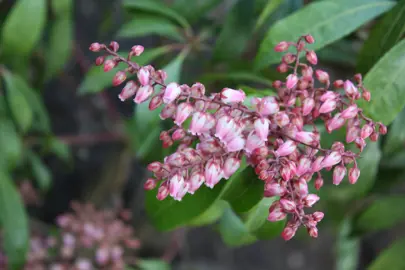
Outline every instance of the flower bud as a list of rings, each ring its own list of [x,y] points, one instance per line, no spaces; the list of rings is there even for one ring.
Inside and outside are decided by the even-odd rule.
[[[301,72],[302,72],[302,76],[305,78],[310,78],[311,80],[313,75],[313,71],[312,67],[308,66],[306,67],[304,67]]]
[[[323,103],[319,109],[319,112],[322,113],[329,113],[336,109],[337,103],[336,101],[332,99],[328,99]]]
[[[350,126],[347,128],[346,137],[346,142],[349,143],[350,143],[356,140],[357,139],[360,133],[360,129],[356,126]]]
[[[292,89],[296,85],[298,81],[298,77],[294,74],[291,74],[287,76],[286,81],[286,85],[287,89]]]
[[[302,157],[301,157],[298,163],[298,165],[296,173],[297,176],[301,176],[307,172],[310,171],[311,167],[311,160],[308,158],[304,156]]]
[[[326,72],[322,70],[319,70],[319,69],[315,71],[315,75],[318,81],[322,83],[327,83],[329,80],[329,74]]]
[[[181,93],[181,89],[179,85],[176,83],[169,83],[166,87],[164,91],[163,102],[166,104],[171,103],[178,98]]]
[[[163,120],[171,117],[176,113],[177,107],[175,103],[169,103],[163,108],[160,114],[160,118]]]
[[[275,46],[274,50],[277,52],[282,52],[286,51],[289,47],[289,43],[285,41],[283,41],[279,43]]]
[[[124,82],[126,78],[126,73],[123,71],[118,71],[114,77],[112,82],[113,86],[117,86]]]
[[[136,91],[137,91],[138,87],[134,81],[128,81],[125,86],[122,90],[118,97],[121,101],[125,101],[126,99],[130,98],[135,95]]]
[[[311,227],[307,228],[308,233],[311,237],[316,238],[318,237],[318,229],[315,227]]]
[[[363,99],[367,101],[368,102],[369,102],[371,98],[371,94],[368,90],[364,89],[363,90],[362,95]]]
[[[269,210],[269,214],[267,219],[272,222],[274,222],[282,220],[286,217],[286,214],[281,207],[279,201],[275,201],[270,207]]]
[[[290,53],[285,54],[282,58],[282,61],[288,64],[293,64],[291,63],[295,62],[296,58],[296,56]]]
[[[318,61],[318,60],[317,56],[315,52],[311,50],[310,52],[309,50],[306,54],[306,57],[307,61],[313,65],[316,65]]]
[[[357,181],[360,175],[360,170],[356,167],[354,167],[349,169],[349,183],[351,184],[355,184]]]
[[[274,119],[275,123],[280,127],[283,127],[289,124],[290,122],[290,120],[286,112],[282,111],[279,112],[274,115]]]
[[[98,58],[97,56],[95,63],[97,66],[101,66],[104,62],[105,60],[105,56],[99,56]]]
[[[360,137],[359,137],[355,139],[355,143],[358,149],[359,147],[361,153],[363,150],[366,145],[366,143],[365,139],[364,139]]]
[[[358,90],[350,80],[346,80],[344,83],[344,88],[346,95],[352,98],[355,97],[358,92]]]
[[[115,41],[111,41],[109,47],[109,48],[115,52],[117,52],[119,48],[119,44]]]
[[[161,170],[162,168],[162,164],[159,162],[153,162],[151,163],[147,166],[147,168],[148,170],[155,173]]]
[[[313,44],[315,41],[312,35],[305,35],[305,37],[304,37],[306,42],[309,44]]]
[[[150,79],[150,74],[149,70],[145,67],[141,67],[137,73],[137,76],[140,83],[140,84],[144,86],[149,85]]]
[[[320,190],[320,189],[323,185],[324,184],[324,180],[320,177],[318,177],[315,181],[314,185],[316,190]]]
[[[220,180],[222,177],[222,170],[218,160],[214,159],[210,159],[206,164],[205,169],[205,185],[210,188],[212,189]]]
[[[238,103],[243,102],[246,96],[244,92],[241,90],[236,90],[229,88],[224,88],[221,92],[220,94],[221,98],[222,101],[227,104],[234,103]]]
[[[300,198],[305,197],[308,193],[308,186],[307,182],[304,177],[301,177],[298,179],[299,180],[294,182],[294,187],[296,192],[299,196]]]
[[[377,141],[379,137],[379,133],[375,132],[373,132],[370,136],[370,140],[374,142],[376,142]]]
[[[175,118],[174,123],[178,125],[179,126],[181,126],[183,123],[190,115],[193,111],[193,107],[190,103],[186,102],[183,102],[177,106],[177,109]]]
[[[113,60],[109,59],[105,61],[104,66],[104,72],[107,72],[111,70],[116,66],[116,62]]]
[[[365,139],[369,137],[372,133],[374,131],[374,127],[370,124],[367,124],[363,126],[360,133],[361,138]]]
[[[312,164],[311,168],[313,173],[320,171],[322,169],[322,165],[321,165],[324,158],[323,156],[318,156]]]
[[[144,189],[147,190],[151,190],[155,188],[157,183],[157,181],[156,180],[152,178],[148,178],[144,185]]]
[[[302,112],[303,116],[305,116],[309,114],[310,114],[313,109],[315,105],[315,102],[313,98],[307,97],[309,98],[304,99],[302,107]]]
[[[385,135],[387,132],[387,127],[381,123],[379,123],[379,133],[383,135]]]
[[[282,196],[286,194],[287,192],[287,190],[278,183],[276,182],[267,182],[264,187],[264,195],[265,197]]]
[[[101,50],[101,46],[102,47],[100,43],[94,42],[96,43],[92,43],[89,48],[89,50],[93,52],[97,52]]]
[[[193,84],[191,88],[191,95],[195,97],[200,97],[204,95],[205,93],[205,86],[202,84],[198,82],[194,84]]]
[[[341,117],[345,119],[350,119],[356,117],[358,113],[358,108],[356,104],[352,104],[354,105],[351,105],[341,112]]]
[[[335,82],[334,80],[333,86],[338,89],[341,88],[345,87],[344,86],[344,81],[342,80],[336,80]]]
[[[186,133],[183,129],[179,128],[180,129],[177,129],[173,132],[172,137],[173,140],[175,141],[183,139],[186,135]]]
[[[341,161],[342,157],[339,152],[335,151],[332,152],[324,158],[321,164],[322,167],[325,168],[330,167],[335,165]]]
[[[157,196],[156,196],[158,200],[164,200],[169,194],[169,190],[167,186],[165,185],[161,185],[158,190]]]
[[[335,185],[339,185],[345,176],[346,174],[346,167],[341,165],[334,167],[333,176],[333,184]]]
[[[267,138],[269,134],[269,130],[270,120],[266,118],[259,118],[255,120],[254,125],[255,131],[258,136],[261,140],[265,141],[269,140]]]
[[[149,110],[154,110],[161,106],[163,104],[163,100],[161,95],[158,95],[154,96],[151,100],[149,104]]]
[[[297,227],[286,226],[283,231],[281,236],[282,236],[285,241],[287,241],[293,238],[297,230]]]
[[[238,169],[240,167],[241,161],[242,160],[233,157],[229,157],[229,158],[225,160],[223,170],[224,177],[225,179],[229,179]]]
[[[148,85],[140,87],[136,94],[135,99],[134,97],[134,102],[138,104],[139,104],[147,100],[153,93],[153,88],[151,85]]]
[[[282,199],[279,200],[281,208],[285,211],[288,212],[294,212],[296,208],[296,204],[292,201],[291,200],[282,198]]]
[[[275,152],[279,157],[284,156],[286,156],[292,153],[296,149],[296,145],[292,140],[288,140],[282,144]]]
[[[312,207],[315,203],[319,201],[320,197],[318,195],[314,194],[308,194],[304,199],[304,203],[306,207]]]
[[[136,45],[132,47],[131,50],[132,54],[135,56],[139,56],[143,53],[144,49],[144,47],[140,45]]]
[[[315,141],[316,143],[317,141],[317,137],[313,132],[299,131],[301,132],[297,132],[295,136],[295,139],[300,142],[309,145],[313,145]]]
[[[285,63],[281,63],[281,64],[277,66],[277,70],[279,73],[283,73],[287,72],[289,68],[287,64]]]

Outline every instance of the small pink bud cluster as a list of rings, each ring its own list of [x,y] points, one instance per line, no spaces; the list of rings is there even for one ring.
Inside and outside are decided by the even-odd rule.
[[[259,179],[265,182],[264,196],[278,198],[269,209],[268,221],[278,221],[290,217],[282,236],[287,240],[291,239],[300,226],[305,226],[310,236],[318,237],[317,223],[323,219],[323,213],[306,214],[304,209],[311,207],[320,199],[317,195],[308,193],[308,185],[314,177],[313,183],[316,189],[320,189],[324,182],[320,173],[322,169],[333,170],[333,183],[338,185],[343,179],[349,166],[348,178],[350,183],[355,183],[360,175],[356,159],[363,150],[368,137],[374,141],[378,139],[378,133],[386,134],[386,127],[367,118],[355,102],[360,98],[370,100],[370,92],[363,86],[361,75],[355,75],[354,82],[338,80],[331,83],[329,74],[321,69],[313,70],[312,66],[317,64],[318,60],[315,52],[306,48],[306,43],[313,43],[314,39],[311,35],[301,36],[297,43],[282,41],[274,48],[279,53],[295,47],[296,53],[286,53],[278,67],[279,72],[289,72],[285,81],[276,81],[272,84],[277,91],[277,96],[257,97],[251,98],[250,106],[243,105],[246,95],[243,90],[227,88],[207,96],[205,86],[200,83],[191,85],[172,83],[165,85],[164,71],[155,71],[151,66],[141,67],[127,59],[119,57],[115,52],[104,45],[100,45],[108,54],[113,55],[116,62],[125,62],[132,71],[137,74],[140,87],[148,87],[148,90],[138,90],[130,91],[123,100],[136,93],[135,102],[139,103],[149,101],[149,108],[153,110],[162,105],[164,106],[160,114],[161,119],[171,119],[175,126],[159,134],[164,148],[176,144],[177,150],[165,158],[163,162],[153,162],[147,167],[155,176],[146,180],[145,189],[150,190],[158,186],[157,199],[162,200],[169,196],[179,201],[188,193],[193,194],[203,185],[213,189],[223,178],[228,179],[237,171],[243,158],[254,169]],[[330,150],[320,146],[320,134],[315,125],[315,121],[324,121],[327,133],[345,126],[347,130],[346,143],[355,142],[359,150],[359,154],[346,149],[342,142],[335,142]],[[300,63],[298,55],[305,51],[307,63]],[[157,85],[163,86],[159,92],[153,87]],[[320,87],[315,87],[316,80],[320,83]]]
[[[134,253],[140,246],[139,240],[133,236],[133,230],[131,225],[126,224],[130,218],[129,211],[125,210],[118,214],[112,210],[97,211],[90,203],[85,205],[72,202],[73,213],[61,215],[57,219],[57,224],[60,230],[60,235],[56,236],[44,236],[40,234],[32,234],[30,241],[30,248],[27,257],[27,261],[23,269],[59,269],[63,270],[74,269],[86,270],[99,269],[108,269],[123,270],[127,264],[132,264],[136,257]],[[0,269],[8,269],[6,259],[2,265],[0,261]]]

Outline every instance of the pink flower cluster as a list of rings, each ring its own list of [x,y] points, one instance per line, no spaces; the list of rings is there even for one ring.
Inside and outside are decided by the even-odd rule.
[[[60,235],[56,236],[44,236],[41,234],[32,234],[30,241],[30,248],[27,257],[27,261],[23,269],[30,270],[34,269],[39,270],[51,269],[52,270],[82,270],[103,269],[124,270],[126,265],[136,264],[134,251],[139,248],[140,244],[139,240],[134,237],[132,226],[125,224],[124,220],[129,220],[130,216],[128,211],[122,211],[119,218],[116,211],[109,210],[99,211],[89,204],[72,203],[72,207],[75,213],[69,214],[65,214],[58,217],[57,224],[60,230]],[[7,269],[7,257],[0,253],[0,269]]]
[[[242,104],[247,98],[243,90],[227,88],[207,96],[205,86],[200,83],[190,85],[173,83],[165,84],[166,73],[151,66],[141,67],[130,59],[144,51],[142,46],[134,46],[126,59],[121,57],[116,53],[117,47],[114,41],[108,46],[94,42],[89,49],[93,51],[103,51],[114,57],[104,63],[104,70],[108,71],[120,62],[125,62],[129,67],[124,71],[118,71],[113,81],[114,85],[123,83],[127,74],[137,74],[138,82],[128,81],[118,98],[124,100],[134,97],[134,103],[149,102],[150,111],[164,105],[160,115],[161,119],[171,119],[175,126],[159,135],[164,147],[168,147],[177,142],[177,150],[162,161],[149,164],[148,169],[154,173],[154,178],[149,178],[145,184],[146,190],[151,190],[159,184],[157,199],[162,200],[169,196],[179,201],[188,193],[193,194],[203,185],[212,188],[222,179],[228,179],[237,171],[243,158],[253,167],[259,179],[265,181],[264,196],[279,198],[270,206],[268,220],[273,222],[283,220],[289,215],[289,220],[282,234],[283,238],[287,240],[291,239],[301,225],[306,227],[310,236],[318,237],[317,224],[325,215],[321,212],[306,214],[304,209],[313,206],[320,198],[315,194],[309,194],[308,185],[312,180],[317,190],[325,183],[320,173],[322,169],[333,170],[333,184],[339,185],[347,173],[350,184],[355,184],[360,175],[356,159],[365,146],[367,137],[376,142],[379,135],[387,132],[386,127],[366,117],[356,103],[359,98],[370,101],[370,92],[363,86],[361,74],[354,75],[354,80],[338,80],[331,82],[328,72],[311,68],[318,63],[316,53],[305,46],[315,41],[312,36],[306,35],[299,38],[297,43],[282,41],[275,48],[275,52],[283,52],[293,47],[297,53],[286,53],[277,69],[281,73],[289,72],[285,81],[274,81],[273,86],[277,92],[274,96],[252,97],[249,106]],[[323,122],[328,133],[346,126],[346,143],[354,143],[359,149],[359,154],[346,149],[343,142],[335,142],[330,149],[323,149],[320,144],[320,132],[316,125]],[[308,63],[300,63],[300,57],[304,53]],[[96,61],[99,65],[103,63],[105,56]]]

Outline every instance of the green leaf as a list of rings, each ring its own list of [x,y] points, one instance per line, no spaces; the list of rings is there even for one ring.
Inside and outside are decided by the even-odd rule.
[[[402,110],[402,111],[395,119],[391,125],[388,134],[386,135],[385,142],[383,150],[384,154],[389,155],[400,152],[402,148],[397,146],[404,144],[405,140],[405,110]]]
[[[58,157],[66,162],[70,160],[71,158],[71,153],[70,149],[68,145],[62,142],[62,141],[55,137],[49,137],[47,140],[47,145],[49,149],[49,151],[53,153]]]
[[[191,27],[185,18],[174,10],[166,6],[164,3],[155,1],[156,0],[124,0],[123,2],[124,8],[132,9],[136,9],[144,11],[156,13],[167,17],[175,21],[185,28],[186,29],[191,29]]]
[[[219,60],[230,60],[236,57],[239,57],[245,49],[251,39],[252,34],[254,27],[254,23],[255,19],[254,14],[254,1],[248,0],[239,0],[232,8],[225,20],[222,30],[217,39],[214,51],[214,59]]]
[[[25,257],[27,253],[28,249],[29,231],[27,217],[19,194],[8,175],[4,172],[0,170],[0,218],[3,235],[3,246],[5,250],[10,268],[11,269],[21,269],[25,261]]]
[[[30,0],[18,0],[7,17],[3,25],[1,41],[1,48],[3,49],[3,53],[7,55],[28,55],[41,38],[42,32],[45,25],[46,15],[46,0],[38,0],[34,1]]]
[[[222,80],[220,81],[242,82],[250,82],[259,83],[268,86],[272,87],[272,81],[266,78],[247,71],[246,72],[242,71],[236,71],[238,72],[220,73],[208,73],[202,76],[200,80],[204,83],[210,83],[212,82]]]
[[[342,0],[340,1],[323,1],[315,2],[306,6],[288,17],[277,22],[270,28],[260,46],[258,54],[255,61],[255,68],[261,69],[280,60],[281,54],[274,52],[274,46],[281,41],[296,41],[299,36],[306,34],[310,34],[314,36],[316,42],[307,47],[314,50],[319,49],[349,34],[365,23],[369,21],[388,10],[394,6],[394,2],[386,0]]]
[[[358,59],[357,71],[364,74],[369,71],[376,62],[402,38],[405,32],[405,0],[403,0],[398,2],[396,6],[381,19],[373,28],[368,38],[363,46]]]
[[[51,7],[56,16],[59,17],[65,16],[70,14],[71,11],[73,6],[73,0],[52,0],[51,3]]]
[[[257,240],[252,234],[250,234],[248,230],[240,218],[233,212],[231,208],[228,208],[224,213],[220,220],[219,227],[219,231],[221,235],[223,241],[229,246],[239,246],[249,244]]]
[[[269,212],[269,208],[274,201],[279,198],[275,197],[270,198],[262,198],[258,204],[247,213],[244,217],[244,223],[249,232],[259,239],[268,240],[280,235],[285,225],[286,221],[284,220],[277,222],[271,222],[267,220]]]
[[[105,88],[112,86],[112,80],[115,75],[114,71],[121,70],[125,69],[126,65],[124,63],[120,63],[113,71],[108,72],[104,72],[102,67],[94,65],[88,72],[84,80],[79,87],[79,94],[97,93],[101,91]],[[170,47],[166,46],[156,48],[147,50],[140,56],[132,59],[141,66],[152,61],[156,58],[165,54],[170,51]],[[126,57],[124,54],[121,56]]]
[[[321,197],[327,198],[328,200],[335,201],[347,201],[351,199],[359,198],[365,195],[373,186],[375,182],[378,169],[378,165],[381,157],[381,152],[378,143],[370,142],[365,149],[361,155],[361,158],[357,161],[360,171],[361,171],[360,176],[356,184],[354,185],[349,184],[346,177],[343,181],[338,187],[334,186],[326,186],[321,189]],[[326,174],[325,172],[324,177],[326,182],[332,182],[332,173]]]
[[[219,219],[220,219],[223,214],[225,210],[229,205],[226,201],[222,200],[219,200],[214,203],[204,212],[197,217],[190,221],[187,225],[194,226],[201,226],[211,224],[215,222]]]
[[[22,131],[25,132],[29,129],[32,123],[33,113],[30,105],[27,98],[24,94],[24,88],[28,87],[24,81],[18,77],[3,69],[3,77],[5,81],[6,85],[7,95],[7,99],[13,116],[17,124]]]
[[[375,231],[379,230],[388,229],[397,224],[401,221],[405,219],[405,209],[401,206],[405,205],[405,197],[397,195],[390,195],[392,196],[382,197],[378,198],[359,215],[355,223],[356,229],[365,232]]]
[[[231,205],[234,211],[239,212],[245,212],[249,210],[257,204],[261,200],[263,196],[264,182],[258,179],[255,173],[253,168],[249,166],[244,169],[241,169],[241,172],[236,175],[228,185],[226,191],[222,196],[222,199],[227,200]]]
[[[388,248],[383,251],[371,264],[366,270],[387,270],[385,269],[394,270],[401,270],[405,269],[404,251],[405,249],[405,238],[397,240]]]
[[[13,124],[9,119],[0,118],[0,157],[1,155],[0,163],[0,169],[4,165],[10,168],[15,166],[18,160],[20,159],[23,145],[20,137],[17,133]]]
[[[218,5],[223,1],[221,0],[210,0],[198,1],[180,0],[176,0],[173,5],[172,8],[176,10],[179,14],[183,14],[184,17],[191,23],[195,22],[202,18],[206,13]]]
[[[260,15],[256,23],[255,28],[257,29],[261,27],[269,16],[285,1],[283,0],[269,0]]]
[[[49,79],[56,74],[61,71],[65,64],[69,59],[72,53],[73,31],[73,22],[69,16],[67,16],[56,20],[51,27],[50,32],[50,38],[47,51],[46,57],[47,59],[46,63],[45,78]]]
[[[33,175],[42,191],[47,191],[49,188],[51,184],[52,178],[50,171],[42,161],[40,157],[36,154],[31,151],[28,151],[27,153],[30,162]]]
[[[403,76],[405,69],[405,40],[403,40],[396,45],[379,60],[367,74],[364,80],[364,85],[371,93],[371,99],[369,103],[362,100],[358,102],[359,106],[362,107],[366,114],[368,116],[387,125],[391,123],[404,107],[405,103],[405,91],[402,90],[405,86],[405,76]]]
[[[28,103],[33,113],[33,118],[32,122],[35,123],[31,128],[37,131],[42,131],[46,133],[51,132],[50,121],[49,116],[42,99],[36,90],[31,88],[26,82],[23,78],[16,74],[14,74],[7,72],[3,73],[7,83],[11,85],[19,90],[23,95]]]
[[[351,230],[352,226],[352,220],[346,217],[342,222],[340,226],[336,246],[336,270],[356,270],[358,266],[358,263],[360,251],[360,239],[356,237],[350,237]]]
[[[321,49],[317,52],[318,59],[322,59],[323,62],[328,62],[337,64],[345,66],[350,66],[354,67],[356,63],[356,58],[358,53],[352,41],[344,40],[340,40],[333,43]]]
[[[181,33],[181,29],[174,24],[169,19],[155,15],[151,15],[139,14],[137,12],[132,20],[123,25],[120,29],[117,35],[120,37],[129,37],[133,38],[148,35],[154,34],[164,36],[176,40],[180,41],[184,41],[184,38]]]
[[[137,261],[137,265],[140,269],[141,270],[169,270],[171,269],[170,265],[166,262],[162,260],[152,259],[140,259],[138,260]]]

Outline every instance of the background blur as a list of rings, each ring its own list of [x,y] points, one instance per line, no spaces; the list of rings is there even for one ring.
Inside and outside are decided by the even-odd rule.
[[[150,161],[164,159],[158,136],[149,135],[160,125],[158,117],[137,117],[137,109],[132,102],[120,102],[117,96],[123,87],[111,87],[113,73],[107,74],[93,64],[98,54],[88,51],[89,44],[96,41],[108,44],[112,39],[120,42],[120,51],[125,53],[135,44],[143,45],[147,51],[154,49],[145,61],[159,68],[165,67],[170,76],[182,83],[203,82],[210,91],[217,91],[225,87],[244,87],[252,93],[271,88],[271,81],[285,76],[276,73],[271,61],[254,70],[253,63],[258,51],[263,59],[267,58],[262,40],[273,46],[284,38],[283,33],[291,31],[287,37],[293,41],[300,35],[310,33],[318,40],[329,40],[317,52],[321,67],[337,78],[348,78],[358,71],[365,73],[392,47],[401,42],[405,28],[405,1],[371,1],[235,0],[112,0],[108,1],[94,0],[2,0],[0,4],[1,57],[0,70],[2,81],[0,88],[0,213],[3,229],[3,253],[0,263],[10,260],[16,269],[22,269],[24,250],[29,249],[24,239],[24,229],[59,236],[61,232],[55,222],[58,216],[71,211],[71,201],[88,202],[100,209],[130,209],[132,213],[131,225],[141,245],[133,254],[136,258],[164,260],[174,269],[289,269],[293,270],[342,269],[367,269],[381,252],[392,246],[393,241],[404,235],[405,205],[403,176],[405,171],[404,144],[405,137],[404,112],[390,126],[390,134],[371,147],[363,169],[372,171],[359,180],[360,189],[354,192],[346,188],[329,190],[321,199],[327,202],[317,207],[326,213],[318,239],[314,240],[303,234],[286,243],[278,235],[269,240],[259,240],[247,243],[235,243],[223,233],[220,225],[226,217],[223,206],[208,221],[160,233],[146,213],[144,183],[147,176],[145,165]],[[269,42],[268,32],[286,18],[320,2],[333,2],[336,7],[321,6],[310,16],[325,13],[320,18],[298,17],[295,23],[287,22],[284,31],[272,30]],[[403,239],[388,259],[371,269],[404,269],[405,244]],[[167,265],[157,263],[138,267],[144,269],[169,269]],[[331,25],[326,29],[311,29],[312,24],[321,20]],[[342,34],[327,37],[329,28]],[[381,43],[381,35],[387,32],[391,34]],[[272,53],[272,47],[268,46],[267,51]],[[99,266],[94,269],[110,269]],[[334,20],[336,14],[342,17]]]

